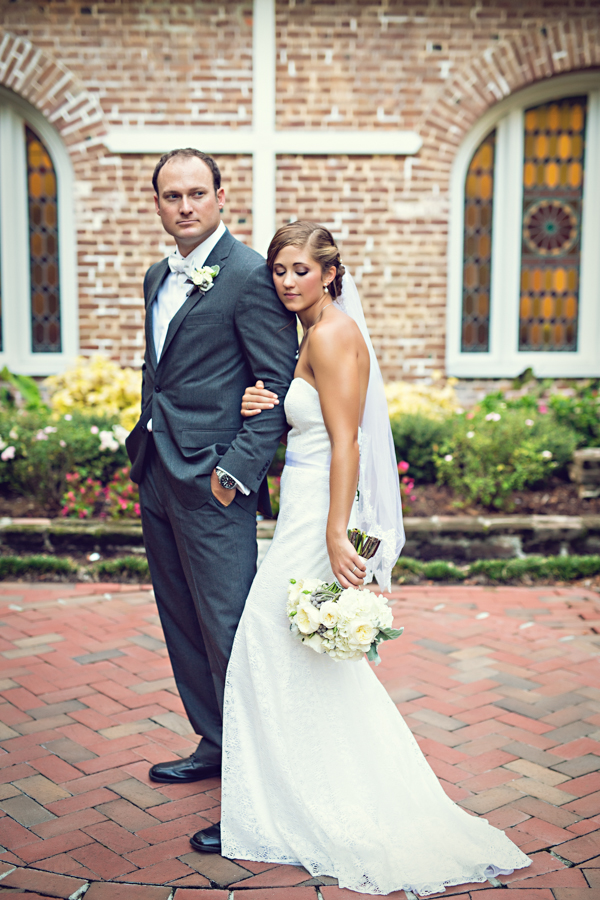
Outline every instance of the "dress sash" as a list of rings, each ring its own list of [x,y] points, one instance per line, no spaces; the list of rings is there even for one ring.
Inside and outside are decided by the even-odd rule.
[[[299,453],[286,449],[285,462],[285,466],[304,468],[308,468],[329,469],[331,456],[327,457],[324,462],[313,455]]]

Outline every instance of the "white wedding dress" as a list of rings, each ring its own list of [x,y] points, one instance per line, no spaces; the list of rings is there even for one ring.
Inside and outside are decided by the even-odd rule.
[[[294,378],[285,401],[286,416],[291,425],[286,462],[281,481],[281,509],[273,542],[251,587],[230,660],[225,691],[221,836],[224,857],[304,866],[312,875],[336,876],[341,886],[365,894],[387,894],[400,888],[424,895],[444,890],[446,886],[474,882],[530,865],[530,861],[502,832],[461,809],[447,797],[402,718],[366,660],[338,662],[303,645],[290,631],[285,609],[289,578],[317,577],[333,581],[325,540],[329,500],[329,443],[316,390],[304,379]]]

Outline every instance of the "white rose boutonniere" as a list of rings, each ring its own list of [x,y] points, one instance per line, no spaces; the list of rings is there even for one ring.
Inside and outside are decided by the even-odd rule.
[[[190,278],[194,285],[196,285],[202,293],[205,293],[214,286],[214,280],[219,273],[220,269],[219,265],[211,266],[196,267],[191,270],[190,274]]]

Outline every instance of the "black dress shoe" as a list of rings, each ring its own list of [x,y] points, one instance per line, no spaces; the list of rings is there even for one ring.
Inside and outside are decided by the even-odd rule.
[[[198,761],[193,757],[171,761],[154,765],[149,769],[149,776],[151,780],[164,783],[185,783],[221,776],[221,765],[207,765]]]
[[[190,838],[190,843],[195,850],[206,853],[221,854],[221,834],[220,823],[216,823],[206,829],[199,831]]]

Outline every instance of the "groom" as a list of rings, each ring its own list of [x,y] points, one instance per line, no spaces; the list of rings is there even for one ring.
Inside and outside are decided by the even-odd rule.
[[[174,150],[160,158],[153,175],[156,211],[166,232],[175,239],[176,247],[168,258],[152,265],[145,275],[146,337],[141,416],[127,440],[132,480],[139,484],[143,531],[154,591],[177,686],[192,728],[203,737],[192,757],[153,765],[149,778],[162,783],[183,783],[221,775],[222,717],[225,675],[235,633],[256,568],[256,510],[271,514],[266,473],[285,427],[283,404],[250,419],[239,414],[244,388],[260,379],[281,398],[285,396],[294,372],[297,341],[294,320],[277,298],[265,260],[231,235],[219,218],[225,201],[218,166],[211,157],[194,149]]]

